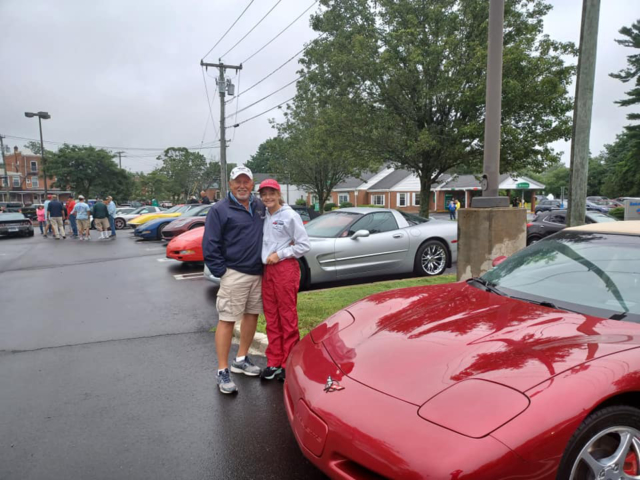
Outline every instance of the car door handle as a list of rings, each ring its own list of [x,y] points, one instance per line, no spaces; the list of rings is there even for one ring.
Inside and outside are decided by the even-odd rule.
[[[401,233],[396,233],[398,234],[394,234],[393,237],[394,238],[401,238],[405,236]]]

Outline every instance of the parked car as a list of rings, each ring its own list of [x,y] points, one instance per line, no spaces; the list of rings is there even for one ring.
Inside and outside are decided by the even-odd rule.
[[[141,206],[128,213],[124,213],[116,211],[115,224],[116,229],[123,229],[128,226],[128,222],[141,215],[152,213],[161,213],[165,211],[162,208],[153,206]]]
[[[23,204],[18,202],[0,202],[0,208],[4,208],[4,212],[7,213],[21,213],[22,207],[23,209]]]
[[[636,399],[640,388],[640,300],[640,222],[617,222],[570,228],[518,252],[481,277],[446,285],[408,288],[374,294],[336,313],[309,333],[294,348],[287,362],[284,402],[291,429],[305,457],[332,478],[444,478],[545,480],[572,479],[638,478],[640,474],[640,405]]]
[[[536,205],[534,210],[536,214],[545,211],[549,211],[553,209],[558,209],[563,208],[563,204],[561,200],[553,200],[545,199]]]
[[[202,240],[203,238],[204,228],[194,228],[171,239],[167,245],[166,250],[166,257],[187,263],[194,263],[203,262]],[[205,265],[205,278],[211,280],[212,275],[206,276],[207,270]]]
[[[165,240],[169,240],[180,235],[189,230],[204,227],[207,214],[208,214],[211,204],[201,206],[203,207],[199,209],[193,209],[188,212],[166,226],[162,232],[162,238]]]
[[[31,221],[21,213],[10,212],[6,213],[0,213],[0,235],[11,236],[15,235],[30,236],[34,236],[34,229]]]
[[[391,209],[356,207],[341,209],[326,213],[309,222],[305,227],[311,242],[311,250],[300,260],[301,274],[301,289],[313,284],[353,278],[413,272],[420,275],[440,275],[457,259],[457,225],[451,222],[425,218]],[[212,276],[211,281],[219,284],[219,280]]]
[[[291,205],[291,208],[299,214],[303,220],[303,224],[305,224],[317,217],[321,214],[312,208],[306,206],[296,205]]]
[[[608,213],[612,206],[608,201],[604,200],[591,201],[587,198],[586,205],[587,210],[598,211],[602,213]]]
[[[173,222],[181,221],[185,219],[190,220],[188,219],[196,218],[200,221],[200,225],[204,226],[205,217],[200,215],[203,211],[205,216],[211,205],[198,205],[181,215],[180,218],[176,217],[165,217],[157,218],[137,227],[134,232],[134,236],[144,239],[153,240],[159,240],[163,238],[163,233],[165,229],[170,227]]]
[[[527,245],[534,243],[548,236],[566,228],[566,220],[567,210],[553,210],[546,212],[542,212],[535,217],[532,222],[527,224]],[[586,224],[614,222],[618,220],[611,216],[595,211],[588,211],[585,216],[585,220]]]
[[[26,206],[21,209],[21,213],[30,220],[35,221],[37,220],[37,212],[36,214],[37,209],[40,205],[45,206],[42,204],[32,204],[27,206]]]
[[[132,213],[132,212],[137,209],[135,207],[125,206],[121,206],[116,209],[116,215],[119,214],[127,214]]]
[[[134,229],[143,224],[149,221],[159,218],[165,218],[178,217],[192,209],[200,206],[200,204],[191,204],[189,205],[177,205],[172,208],[168,210],[162,211],[158,213],[150,213],[141,215],[128,222]]]

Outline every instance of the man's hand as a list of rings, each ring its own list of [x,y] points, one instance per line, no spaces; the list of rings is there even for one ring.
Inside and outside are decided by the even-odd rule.
[[[267,259],[267,265],[272,265],[277,263],[281,260],[280,259],[277,253],[275,252],[271,254],[270,254]]]

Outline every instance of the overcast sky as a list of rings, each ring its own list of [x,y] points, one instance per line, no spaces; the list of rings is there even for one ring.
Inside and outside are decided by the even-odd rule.
[[[0,134],[15,137],[38,138],[37,120],[24,118],[24,111],[48,111],[53,118],[43,122],[45,141],[88,144],[126,150],[123,165],[132,170],[149,171],[160,163],[153,159],[165,148],[171,146],[195,147],[216,141],[217,136],[210,121],[200,61],[251,0],[95,0],[0,0],[3,40],[0,44],[0,86],[3,92],[0,107]],[[602,2],[591,145],[592,152],[596,153],[622,131],[628,111],[614,104],[630,87],[607,75],[626,66],[626,57],[632,51],[616,44],[617,31],[640,17],[640,0],[607,0]],[[268,17],[243,41],[222,59],[229,64],[244,64],[239,76],[229,71],[239,93],[276,69],[316,36],[309,26],[310,11],[255,57],[244,61],[311,5],[312,0],[282,0]],[[235,129],[228,130],[228,138],[232,139],[228,152],[228,162],[243,163],[254,153],[261,142],[274,135],[268,118],[281,118],[279,111],[275,110]],[[582,0],[551,0],[555,8],[546,20],[546,30],[554,39],[578,42]],[[216,62],[276,4],[278,0],[257,0],[205,61]],[[296,79],[297,62],[293,61],[227,106],[228,115],[247,106]],[[237,115],[240,122],[294,96],[295,84]],[[214,96],[216,69],[210,69],[205,77],[212,102],[216,129],[219,123],[219,99]],[[11,147],[24,145],[25,140],[9,137],[4,141]],[[559,143],[555,147],[565,151],[564,160],[568,162],[570,144]],[[202,150],[209,158],[219,158],[218,148]]]

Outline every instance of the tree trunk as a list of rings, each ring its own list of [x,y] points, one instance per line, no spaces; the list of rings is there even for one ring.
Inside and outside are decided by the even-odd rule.
[[[419,176],[421,190],[420,191],[420,216],[425,218],[429,218],[430,203],[431,193],[431,174],[424,174]]]

